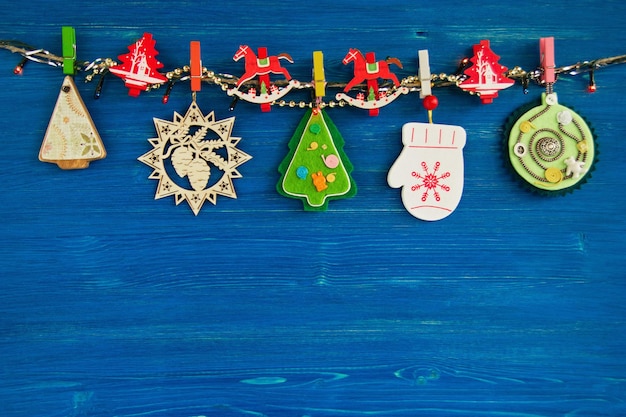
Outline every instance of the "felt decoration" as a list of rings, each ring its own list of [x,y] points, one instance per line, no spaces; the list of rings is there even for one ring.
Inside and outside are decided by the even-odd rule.
[[[334,124],[328,116],[322,109],[315,108],[308,111],[302,119],[289,143],[290,151],[279,166],[281,176],[277,186],[278,192],[287,197],[301,199],[306,211],[325,211],[330,200],[352,197],[356,194],[357,189],[351,174],[353,167],[343,149],[344,141]]]
[[[594,162],[597,154],[592,131],[583,118],[573,110],[558,103],[558,96],[552,89],[557,78],[555,70],[554,37],[540,38],[540,53],[541,81],[546,85],[546,92],[541,95],[541,105],[517,112],[512,119],[520,115],[507,132],[507,146],[508,158],[513,169],[531,190],[544,194],[563,195],[582,185],[587,179],[594,166]]]
[[[592,130],[582,117],[572,109],[558,103],[557,93],[542,93],[541,104],[528,109],[527,106],[513,115],[509,124],[506,144],[508,159],[513,170],[531,190],[550,195],[563,195],[579,187],[588,179],[593,168],[597,153]]]

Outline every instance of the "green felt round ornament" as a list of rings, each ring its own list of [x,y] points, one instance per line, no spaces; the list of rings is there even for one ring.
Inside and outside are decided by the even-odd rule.
[[[525,186],[535,192],[546,195],[564,195],[578,188],[590,178],[597,159],[597,145],[594,140],[594,133],[585,120],[572,109],[558,103],[557,93],[543,93],[540,105],[526,105],[514,112],[507,122],[505,145],[508,165]]]

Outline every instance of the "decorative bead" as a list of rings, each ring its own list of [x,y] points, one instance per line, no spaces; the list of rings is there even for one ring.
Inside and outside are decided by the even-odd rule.
[[[430,96],[426,96],[423,100],[423,107],[427,110],[431,111],[437,108],[438,104],[438,100],[436,96],[432,95],[428,95]]]

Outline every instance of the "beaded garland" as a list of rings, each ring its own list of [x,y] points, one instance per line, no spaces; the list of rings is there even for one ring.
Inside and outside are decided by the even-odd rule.
[[[23,74],[24,66],[28,61],[40,63],[56,67],[62,67],[63,58],[53,54],[47,50],[34,47],[19,41],[0,40],[0,49],[4,49],[22,56],[22,60],[17,64],[14,70],[14,74]],[[596,86],[593,74],[598,70],[613,65],[626,63],[626,54],[616,56],[580,61],[572,64],[554,68],[554,72],[557,77],[577,76],[586,73],[590,74],[588,92],[596,92]],[[111,67],[117,66],[118,62],[111,58],[98,58],[92,61],[76,61],[76,71],[86,72],[85,81],[90,82],[99,77],[101,81]],[[459,87],[469,77],[462,72],[468,68],[470,62],[469,58],[464,58],[455,72],[450,75],[444,72],[432,74],[430,82],[432,88],[453,87]],[[542,85],[541,77],[542,69],[525,70],[518,65],[501,74],[505,77],[521,83],[526,93],[530,82]],[[202,66],[202,82],[219,86],[224,92],[236,86],[239,82],[240,78],[234,75],[217,72]],[[190,65],[184,65],[168,71],[164,74],[168,81],[147,86],[146,91],[154,90],[166,86],[166,96],[176,82],[189,80]],[[344,100],[332,100],[319,103],[281,99],[269,104],[282,107],[301,108],[312,108],[316,106],[327,107],[344,107],[348,103]],[[419,92],[421,88],[421,82],[417,76],[412,75],[399,80],[400,86],[408,88],[410,92]],[[326,88],[344,89],[348,83],[335,81],[326,81]],[[300,81],[295,89],[303,89],[310,90],[314,89],[314,83]],[[386,83],[380,83],[381,89],[394,92],[395,88]],[[279,87],[287,86],[288,81],[277,80],[273,83]],[[255,81],[242,82],[243,87],[256,85]],[[365,85],[356,85],[355,89],[364,90]],[[471,91],[463,90],[471,94],[480,94]],[[94,96],[99,97],[99,93]]]

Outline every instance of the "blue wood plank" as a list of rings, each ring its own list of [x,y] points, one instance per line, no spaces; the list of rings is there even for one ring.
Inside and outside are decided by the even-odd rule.
[[[95,85],[77,76],[78,86],[109,153],[86,170],[66,172],[36,159],[63,78],[59,69],[29,63],[21,77],[10,74],[19,57],[0,50],[0,109],[2,202],[0,244],[0,413],[4,416],[366,416],[626,416],[625,239],[623,153],[626,66],[613,66],[596,71],[597,93],[587,94],[587,75],[560,78],[555,86],[560,101],[576,109],[595,129],[600,149],[599,161],[590,181],[572,194],[552,199],[525,191],[503,165],[503,126],[512,111],[539,98],[542,88],[533,85],[525,96],[519,83],[488,105],[453,88],[435,90],[440,102],[434,121],[463,126],[466,131],[464,195],[457,210],[442,222],[421,222],[404,211],[398,190],[387,187],[386,173],[402,148],[400,134],[403,123],[427,120],[417,93],[402,97],[372,118],[364,111],[347,107],[327,110],[344,137],[358,187],[355,198],[331,202],[327,213],[303,212],[301,202],[277,194],[278,166],[288,151],[287,145],[304,111],[274,107],[269,114],[243,102],[229,113],[230,99],[218,87],[205,85],[198,95],[199,106],[219,119],[236,116],[233,134],[242,138],[240,148],[254,157],[240,168],[243,178],[234,181],[238,199],[218,198],[217,206],[207,203],[198,216],[169,198],[154,201],[155,182],[137,158],[151,148],[147,140],[156,136],[153,118],[169,119],[188,108],[191,98],[185,83],[175,87],[168,105],[161,104],[162,89],[131,99],[120,80],[108,76],[100,100],[91,99]],[[348,82],[353,70],[340,62],[350,47],[401,59],[400,78],[416,74],[418,49],[429,49],[432,73],[452,73],[478,40],[489,39],[503,66],[537,67],[539,37],[555,36],[557,66],[626,53],[625,4],[619,1],[511,5],[493,1],[480,3],[387,1],[376,6],[357,1],[301,3],[247,0],[222,4],[182,1],[32,2],[4,4],[0,39],[15,39],[61,53],[60,26],[75,26],[79,59],[116,57],[145,32],[152,32],[165,70],[187,64],[189,40],[201,40],[205,67],[240,76],[244,65],[231,59],[240,44],[268,47],[272,53],[287,52],[295,59],[288,69],[296,80],[310,80],[313,50],[324,50],[327,80]]]

